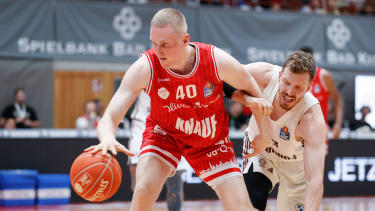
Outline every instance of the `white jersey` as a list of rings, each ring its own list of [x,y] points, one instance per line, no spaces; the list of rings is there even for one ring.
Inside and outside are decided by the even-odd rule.
[[[269,146],[260,154],[265,158],[277,161],[299,161],[303,160],[304,140],[296,140],[295,131],[297,125],[304,114],[310,107],[318,103],[318,100],[309,92],[307,92],[302,100],[293,108],[284,114],[277,120],[272,122],[274,128],[271,132],[271,138]],[[263,95],[269,102],[273,102],[279,87],[278,77],[282,67],[275,66],[272,78],[267,86],[263,91]],[[254,116],[252,116],[249,122],[248,128],[246,129],[243,147],[243,155],[249,154],[252,150],[250,147],[250,143],[259,132]],[[249,159],[244,160],[243,171],[245,174],[250,167],[251,163]]]

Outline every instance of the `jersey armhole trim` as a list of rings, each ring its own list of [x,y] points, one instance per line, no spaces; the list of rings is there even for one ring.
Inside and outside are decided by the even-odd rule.
[[[151,74],[150,80],[149,80],[147,85],[146,88],[145,93],[148,94],[150,93],[150,91],[152,84],[154,75],[154,71],[153,66],[151,59],[147,53],[142,54],[145,55],[147,59],[149,66],[150,66]]]
[[[222,80],[219,75],[218,71],[218,67],[216,66],[218,66],[215,58],[214,49],[215,46],[213,44],[211,47],[211,53],[212,59],[214,66],[215,74],[218,81],[221,82]]]

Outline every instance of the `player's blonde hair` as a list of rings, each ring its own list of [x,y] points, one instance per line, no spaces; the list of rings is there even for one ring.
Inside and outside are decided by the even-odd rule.
[[[181,12],[176,9],[172,8],[166,8],[159,10],[154,16],[151,21],[151,26],[161,27],[165,27],[170,24],[174,30],[176,32],[180,32],[184,34],[187,33],[187,26],[185,17]]]

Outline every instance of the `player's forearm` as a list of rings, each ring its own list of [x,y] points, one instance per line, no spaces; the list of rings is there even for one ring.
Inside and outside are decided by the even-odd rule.
[[[116,135],[116,130],[117,126],[115,122],[113,120],[110,115],[106,115],[106,113],[101,120],[100,120],[96,129],[97,135],[100,142],[102,142],[108,140],[114,140]]]
[[[243,91],[240,90],[236,90],[232,95],[231,99],[236,101],[250,108],[253,106],[255,97],[253,97]]]
[[[341,127],[343,120],[343,101],[341,97],[340,97],[335,104],[335,109],[334,107],[335,113],[335,125],[337,125]]]
[[[314,179],[310,179],[310,181],[306,181],[306,188],[304,210],[307,211],[318,211],[319,209],[323,194],[323,180],[321,179],[316,178]]]
[[[259,132],[261,134],[257,135],[260,137],[258,138],[263,140],[261,141],[266,141],[268,142],[271,137],[270,135],[271,127],[271,122],[270,118],[266,116],[261,114],[260,111],[255,111],[257,112],[253,112],[255,118],[258,126]]]
[[[262,96],[263,98],[262,93],[256,81],[251,74],[248,75],[250,75],[247,82],[246,89],[242,90],[248,93],[250,95],[254,97],[261,98]]]

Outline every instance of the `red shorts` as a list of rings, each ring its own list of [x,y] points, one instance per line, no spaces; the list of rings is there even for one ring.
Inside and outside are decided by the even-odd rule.
[[[156,125],[154,128],[150,127],[147,127],[144,133],[139,160],[146,156],[155,156],[165,163],[170,167],[171,175],[173,175],[182,156],[184,156],[197,175],[210,186],[214,188],[219,184],[234,176],[242,176],[234,152],[232,142],[230,141],[228,136],[218,141],[214,145],[205,147],[195,147],[187,146],[173,138],[173,135],[169,134]]]

